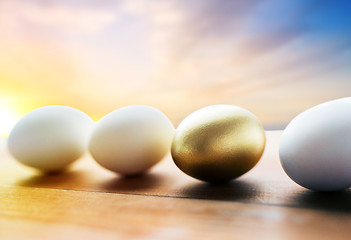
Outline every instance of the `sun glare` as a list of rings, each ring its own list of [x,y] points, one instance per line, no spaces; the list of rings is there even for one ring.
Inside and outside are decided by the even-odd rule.
[[[8,137],[9,134],[12,128],[18,120],[19,120],[20,116],[17,112],[6,105],[0,104],[0,137]]]

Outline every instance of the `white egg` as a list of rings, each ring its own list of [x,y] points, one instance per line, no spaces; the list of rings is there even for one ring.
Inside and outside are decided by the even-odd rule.
[[[155,108],[147,106],[128,106],[123,108],[113,111],[101,119],[94,128],[90,141],[89,148],[91,154],[98,163],[105,168],[123,175],[135,175],[140,174],[146,171],[161,160],[169,151],[175,129],[172,124],[164,114]]]
[[[8,148],[11,155],[20,162],[26,165],[45,171],[57,171],[62,170],[86,152],[90,133],[94,122],[88,115],[76,109],[65,106],[45,106],[32,111],[21,118],[13,128],[10,133],[8,140]]]
[[[297,183],[307,188],[318,191],[336,191],[346,189],[351,186],[351,98],[343,98],[318,105],[302,113],[292,120],[284,131],[281,139],[279,152],[282,165],[288,176]]]

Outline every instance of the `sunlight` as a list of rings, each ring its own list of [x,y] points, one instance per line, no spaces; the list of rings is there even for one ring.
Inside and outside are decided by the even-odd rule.
[[[0,103],[0,137],[8,137],[9,134],[12,128],[19,119],[20,117],[20,115],[14,110],[7,105],[3,104]]]

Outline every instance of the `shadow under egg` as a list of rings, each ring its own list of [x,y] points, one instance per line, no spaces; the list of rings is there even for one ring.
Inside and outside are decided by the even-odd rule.
[[[39,172],[38,174],[22,179],[18,180],[15,184],[18,186],[32,187],[53,188],[57,189],[66,188],[74,188],[78,186],[84,185],[85,181],[88,177],[86,172],[80,171],[72,171],[68,171],[46,172]]]
[[[324,192],[304,191],[295,196],[294,200],[299,207],[303,207],[323,210],[341,212],[347,213],[351,213],[351,188],[343,191],[329,192]]]
[[[259,186],[256,184],[247,181],[241,180],[237,180],[229,182],[222,184],[218,184],[202,182],[194,183],[184,188],[180,191],[182,195],[189,198],[198,199],[218,200],[227,201],[244,201],[253,202],[257,201],[256,198],[260,191]]]
[[[166,177],[163,175],[155,173],[146,173],[137,175],[129,176],[116,176],[115,178],[111,179],[108,180],[99,184],[99,188],[100,188],[106,191],[119,192],[134,192],[142,190],[151,189],[156,188],[161,185],[164,184],[165,180]]]

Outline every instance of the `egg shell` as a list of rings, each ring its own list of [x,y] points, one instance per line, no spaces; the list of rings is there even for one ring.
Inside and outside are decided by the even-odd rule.
[[[281,137],[279,152],[281,163],[285,171],[289,177],[301,186],[317,191],[336,191],[348,188],[351,184],[351,98],[343,98],[318,105],[303,112],[296,117],[288,124]]]
[[[259,120],[250,112],[240,107],[229,105],[213,105],[198,110],[192,113],[181,122],[176,131],[171,148],[171,154],[176,165],[185,173],[197,179],[210,182],[225,182],[238,177],[247,172],[254,167],[261,157],[264,151],[265,145],[265,133]]]
[[[157,109],[149,106],[137,105],[135,106],[129,106],[115,110],[104,117],[98,122],[93,131],[89,146],[90,152],[92,156],[102,167],[123,175],[136,175],[144,173],[161,160],[169,151],[174,132],[174,128],[172,124],[164,114]]]
[[[54,171],[59,171],[64,169],[71,163],[76,160],[87,151],[87,145],[91,129],[94,122],[88,115],[76,109],[66,106],[61,106],[53,105],[39,108],[30,112],[21,118],[16,124],[11,131],[7,143],[8,149],[11,155],[21,163],[25,165],[49,172]]]

